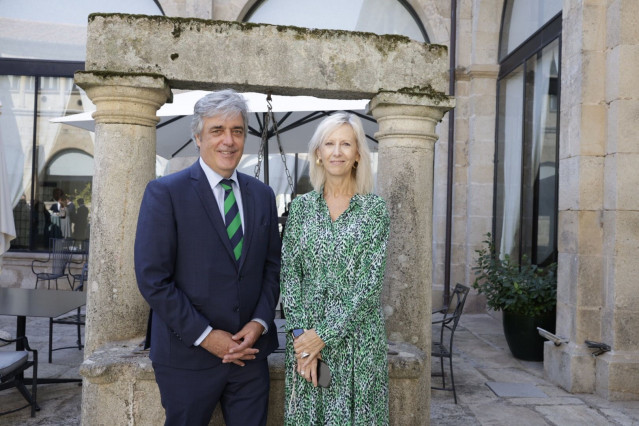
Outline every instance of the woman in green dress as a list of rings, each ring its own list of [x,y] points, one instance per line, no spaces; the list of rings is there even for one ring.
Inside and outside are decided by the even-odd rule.
[[[371,193],[373,184],[369,152],[360,120],[355,115],[339,112],[326,118],[319,125],[309,144],[310,175],[314,190],[297,198],[292,202],[284,234],[282,254],[281,287],[287,328],[285,425],[388,425],[388,394],[387,343],[380,299],[383,281],[389,225],[389,216],[383,199]],[[317,368],[320,358],[330,369],[331,381],[328,387],[318,386]]]

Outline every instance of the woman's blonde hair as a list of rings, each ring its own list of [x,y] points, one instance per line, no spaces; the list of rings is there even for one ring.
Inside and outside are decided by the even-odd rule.
[[[326,181],[326,176],[324,166],[316,164],[317,156],[317,151],[321,145],[330,135],[334,131],[339,127],[345,124],[349,125],[354,132],[357,144],[357,149],[360,157],[357,167],[352,170],[352,176],[355,180],[356,188],[355,192],[361,194],[366,194],[372,192],[373,188],[373,178],[372,174],[370,152],[365,137],[365,133],[362,126],[361,121],[356,115],[340,111],[327,117],[319,124],[310,141],[308,155],[310,171],[310,178],[313,188],[319,192]]]

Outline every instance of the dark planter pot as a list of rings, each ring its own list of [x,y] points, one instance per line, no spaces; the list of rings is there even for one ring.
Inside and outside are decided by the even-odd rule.
[[[537,330],[537,326],[553,333],[555,332],[555,310],[539,316],[533,317],[510,312],[503,311],[503,327],[506,339],[510,350],[514,357],[526,361],[543,361],[543,346],[545,339],[540,336]]]

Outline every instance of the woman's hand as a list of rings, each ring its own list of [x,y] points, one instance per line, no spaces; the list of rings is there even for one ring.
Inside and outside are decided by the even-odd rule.
[[[314,387],[318,387],[318,379],[317,375],[318,367],[318,358],[315,358],[308,362],[307,367],[302,367],[300,362],[298,362],[297,367],[298,373],[308,382],[312,382]]]
[[[320,357],[320,352],[326,345],[313,329],[305,331],[305,332],[294,340],[294,347],[295,355],[298,361],[298,372],[304,371],[306,374],[309,367],[316,377],[317,367],[317,358]],[[317,380],[315,376],[314,383],[316,386]],[[303,377],[310,381],[307,375]]]

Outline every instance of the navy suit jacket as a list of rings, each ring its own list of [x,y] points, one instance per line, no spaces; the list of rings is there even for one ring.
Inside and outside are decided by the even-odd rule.
[[[260,337],[252,347],[259,349],[256,359],[263,359],[277,348],[277,331],[273,321],[279,295],[280,241],[274,194],[270,187],[245,174],[237,173],[241,191],[244,219],[244,236],[243,249],[239,265],[235,262],[223,219],[208,181],[198,161],[183,171],[149,182],[145,191],[139,214],[135,246],[135,269],[140,292],[153,310],[150,357],[156,363],[179,368],[196,369],[212,368],[222,360],[194,344],[208,325],[234,334],[253,318],[263,319],[268,325],[268,333]]]

